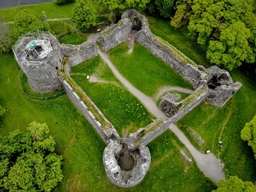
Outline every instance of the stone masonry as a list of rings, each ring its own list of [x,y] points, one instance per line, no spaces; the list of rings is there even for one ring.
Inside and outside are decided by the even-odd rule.
[[[16,44],[13,46],[13,50],[16,60],[27,77],[29,86],[35,91],[41,93],[50,92],[61,87],[61,83],[57,75],[57,71],[62,68],[62,57],[61,53],[59,49],[59,43],[57,39],[49,33],[45,33],[38,36],[32,35],[24,37],[20,37]],[[44,55],[46,53],[44,57],[40,57],[40,55]],[[44,47],[48,43],[49,41],[49,45]],[[47,51],[50,50],[50,52]]]

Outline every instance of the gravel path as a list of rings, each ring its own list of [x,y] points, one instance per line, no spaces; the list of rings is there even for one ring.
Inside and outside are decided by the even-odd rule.
[[[171,91],[178,91],[184,93],[191,94],[195,91],[189,89],[180,87],[172,86],[165,86],[160,88],[159,88],[158,92],[153,96],[154,101],[156,101],[165,93]]]
[[[225,179],[225,176],[222,170],[224,166],[219,159],[216,158],[213,153],[205,154],[204,154],[199,151],[193,147],[193,146],[183,133],[179,129],[176,125],[172,124],[170,127],[170,129],[180,140],[187,148],[190,152],[195,160],[200,170],[204,173],[206,177],[210,178],[213,182],[217,183],[220,179]],[[126,79],[121,75],[109,59],[106,53],[104,53],[99,50],[98,52],[101,57],[107,64],[114,74],[119,80],[127,89],[129,91],[140,100],[141,103],[145,106],[147,110],[151,112],[156,118],[167,119],[166,115],[158,108],[153,100],[138,90]]]

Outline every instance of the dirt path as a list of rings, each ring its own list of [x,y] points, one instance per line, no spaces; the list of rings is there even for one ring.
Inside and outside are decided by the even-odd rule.
[[[194,158],[200,170],[204,173],[206,177],[210,178],[213,182],[217,183],[220,179],[225,179],[225,176],[222,169],[224,165],[222,164],[220,160],[215,157],[214,154],[208,153],[210,154],[204,154],[199,151],[193,147],[193,146],[183,133],[183,132],[180,131],[176,125],[172,124],[169,129],[174,133],[187,148],[190,152]],[[136,97],[137,97],[147,110],[153,114],[156,118],[167,119],[166,115],[158,108],[153,100],[138,90],[126,79],[122,76],[109,59],[106,53],[104,53],[99,50],[98,53],[107,64],[114,74],[119,80],[127,89],[129,91]]]
[[[101,33],[100,32],[98,33],[90,34],[87,39],[87,41],[96,42],[96,40],[100,37]]]
[[[135,36],[137,32],[136,30],[131,30],[130,34],[131,38],[130,43],[130,48],[128,52],[128,54],[131,54],[133,51],[134,46]]]
[[[159,88],[158,92],[153,96],[154,101],[156,101],[165,93],[171,91],[178,91],[184,93],[191,94],[195,91],[189,89],[175,86],[166,86]]]
[[[101,52],[103,51],[98,50],[98,52],[101,57],[107,64],[117,78],[127,89],[130,92],[140,100],[140,101],[148,111],[152,113],[155,117],[163,119],[167,119],[167,118],[163,112],[157,107],[155,103],[152,99],[141,92],[137,89],[126,79],[121,75],[109,59],[106,53]]]

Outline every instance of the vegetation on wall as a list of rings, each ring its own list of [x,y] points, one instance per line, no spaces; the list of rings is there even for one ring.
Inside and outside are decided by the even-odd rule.
[[[0,136],[0,154],[1,152],[0,161],[0,190],[17,191],[17,190],[30,191],[50,191],[61,181],[63,177],[61,168],[62,164],[62,156],[57,155],[54,151],[55,142],[53,138],[49,133],[49,129],[47,125],[34,122],[29,125],[30,126],[26,129],[30,132],[23,133],[19,130],[12,132],[8,135],[4,136]]]

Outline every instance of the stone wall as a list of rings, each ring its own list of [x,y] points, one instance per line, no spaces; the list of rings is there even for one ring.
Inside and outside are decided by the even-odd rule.
[[[171,124],[176,122],[188,113],[203,101],[208,95],[208,87],[206,86],[204,87],[199,87],[194,93],[190,95],[189,101],[183,103],[183,106],[181,106],[177,113],[163,122],[160,126],[153,130],[143,136],[140,142],[142,145],[146,145],[148,144],[157,137],[167,130]]]
[[[101,46],[103,51],[107,52],[107,51],[120,44],[128,40],[129,36],[130,36],[130,32],[132,28],[132,24],[130,20],[127,18],[123,18],[125,19],[121,19],[118,23],[106,28],[102,31],[102,34],[98,40],[98,42]]]
[[[109,139],[111,138],[114,133],[115,137],[119,137],[119,136],[115,129],[113,127],[112,130],[107,133],[104,129],[101,124],[96,118],[91,111],[88,110],[88,108],[83,101],[81,101],[80,97],[76,94],[70,84],[68,83],[64,80],[62,80],[63,86],[66,92],[70,99],[77,108],[85,117],[106,144],[107,144],[111,141]],[[101,116],[106,120],[107,120],[105,116],[98,110],[100,109],[96,108]]]
[[[142,20],[142,26],[141,30],[136,33],[136,37],[135,40],[139,43],[145,47],[154,55],[162,60],[181,75],[182,77],[192,84],[192,86],[196,89],[199,84],[200,79],[205,78],[203,77],[207,74],[200,70],[200,68],[184,55],[181,53],[175,48],[160,38],[155,36],[150,30],[148,26],[147,20],[143,15]]]
[[[91,42],[87,41],[79,45],[72,45],[62,44],[60,47],[63,57],[67,57],[65,62],[67,62],[68,63],[63,63],[63,65],[66,69],[64,70],[68,73],[70,73],[71,67],[75,66],[85,61],[95,57],[98,55],[98,48],[94,42]]]
[[[110,181],[116,185],[122,187],[128,188],[140,183],[148,171],[150,166],[151,160],[151,156],[148,147],[141,145],[139,147],[136,151],[131,152],[131,153],[135,153],[133,157],[134,161],[134,166],[130,171],[126,171],[122,170],[122,169],[118,163],[118,159],[117,157],[122,153],[123,147],[119,142],[115,142],[111,141],[108,146],[104,149],[103,156],[103,161],[106,173]]]
[[[204,100],[214,106],[219,107],[220,107],[224,106],[227,101],[241,88],[242,84],[238,82],[233,83],[233,81],[229,73],[225,70],[218,68],[220,67],[214,66],[209,67],[211,68],[206,69],[206,70],[208,74],[207,85],[209,87],[209,91],[208,97]]]

